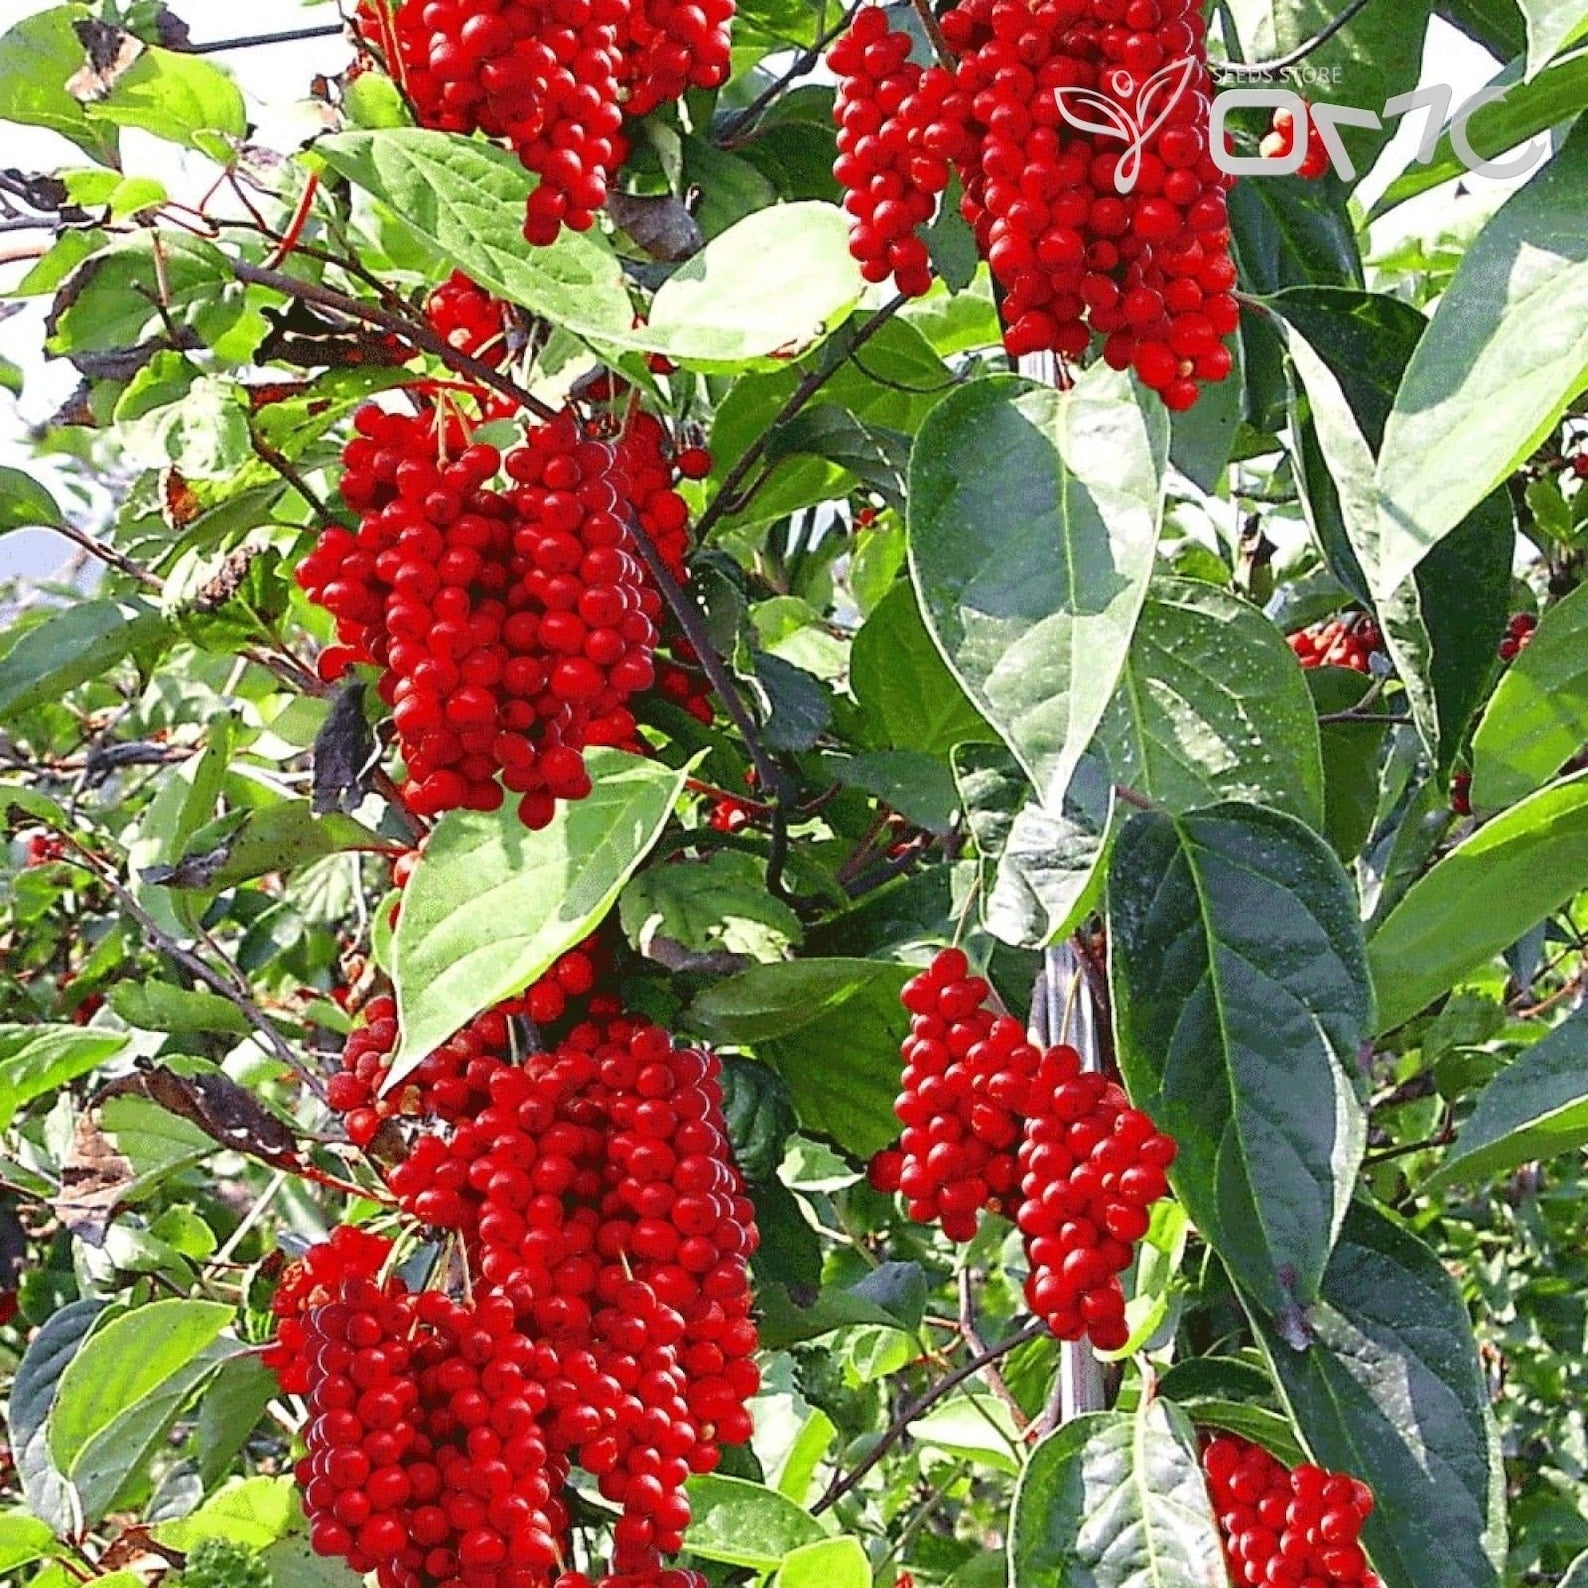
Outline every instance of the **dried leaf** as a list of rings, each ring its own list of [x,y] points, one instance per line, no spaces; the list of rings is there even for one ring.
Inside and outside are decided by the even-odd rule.
[[[351,813],[369,790],[369,781],[381,752],[364,710],[365,684],[351,679],[335,696],[325,721],[316,736],[312,752],[311,810],[318,816],[338,809]]]
[[[69,1230],[94,1247],[102,1245],[105,1233],[136,1173],[132,1162],[118,1151],[101,1126],[97,1110],[90,1108],[80,1115],[74,1128],[73,1139],[62,1164],[61,1189],[51,1203],[57,1216]]]
[[[144,42],[120,28],[91,18],[74,22],[74,29],[87,54],[87,63],[66,82],[66,91],[82,103],[101,99],[110,93],[117,81],[145,50]]]

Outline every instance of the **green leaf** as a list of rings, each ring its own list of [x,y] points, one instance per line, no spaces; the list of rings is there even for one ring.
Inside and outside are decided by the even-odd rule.
[[[747,1045],[786,1078],[802,1127],[809,1133],[826,1135],[857,1156],[866,1157],[890,1143],[899,1131],[892,1109],[900,1074],[899,1044],[905,1022],[897,997],[912,971],[902,965],[866,960],[816,958],[755,967],[705,990],[689,1007],[690,1024],[714,1043]]]
[[[1468,250],[1412,359],[1386,428],[1376,484],[1381,515],[1376,590],[1392,592],[1431,549],[1538,447],[1588,380],[1588,125],[1583,124],[1534,179],[1505,203]]]
[[[945,756],[955,745],[970,740],[993,740],[994,734],[944,662],[922,620],[913,587],[907,580],[893,584],[855,636],[850,659],[850,685],[865,718],[870,743]]]
[[[248,128],[242,93],[229,74],[200,58],[150,46],[116,79],[109,93],[85,106],[90,119],[142,130],[162,139],[206,151],[206,144],[196,135],[207,132],[241,140]]]
[[[1369,959],[1379,999],[1379,1032],[1391,1031],[1513,943],[1588,884],[1588,776],[1588,771],[1547,787],[1476,830],[1413,885],[1374,933],[1369,944]]]
[[[1008,376],[977,380],[948,395],[923,425],[910,465],[909,549],[912,575],[927,622],[952,671],[1025,768],[1043,804],[1055,810],[1113,694],[1146,593],[1162,511],[1168,424],[1157,406],[1141,404],[1131,380],[1100,367],[1063,393]]]
[[[1097,1413],[1075,1418],[1036,1448],[1016,1488],[1008,1542],[1010,1579],[1017,1585],[1043,1584],[1053,1588],[1209,1588],[1224,1581],[1222,1545],[1197,1454],[1194,1430],[1179,1409],[1162,1400],[1146,1403],[1138,1413]]]
[[[93,1437],[196,1360],[233,1320],[233,1308],[217,1302],[171,1299],[156,1301],[123,1314],[95,1332],[63,1372],[50,1415],[49,1448],[54,1459],[68,1472]]]
[[[1527,74],[1532,79],[1568,44],[1588,33],[1588,0],[1517,0],[1526,19],[1528,36]]]
[[[1489,812],[1510,805],[1549,781],[1588,741],[1588,587],[1580,587],[1547,611],[1529,643],[1501,678],[1474,735],[1472,800],[1476,808]]]
[[[870,1588],[872,1579],[870,1563],[859,1541],[855,1537],[843,1536],[800,1546],[785,1556],[774,1580],[774,1588]]]
[[[1367,1130],[1354,1082],[1358,1050],[1370,1030],[1371,1010],[1355,891],[1331,850],[1298,820],[1278,812],[1229,803],[1192,816],[1137,815],[1118,838],[1109,881],[1110,940],[1119,1061],[1134,1101],[1180,1144],[1170,1180],[1201,1233],[1249,1289],[1273,1309],[1315,1297],[1362,1160]]]
[[[1253,1321],[1312,1458],[1332,1470],[1349,1472],[1372,1488],[1376,1504],[1361,1539],[1388,1588],[1498,1588],[1505,1535],[1503,1471],[1470,1321],[1458,1287],[1434,1252],[1384,1215],[1360,1203],[1352,1208],[1329,1267],[1318,1304],[1282,1329],[1254,1310]]]
[[[1226,340],[1235,362],[1232,374],[1225,380],[1204,390],[1201,398],[1191,409],[1171,415],[1170,458],[1176,468],[1207,494],[1215,494],[1228,466],[1242,415],[1244,379],[1244,345],[1238,334]]]
[[[686,1551],[706,1559],[766,1572],[776,1570],[789,1555],[804,1546],[822,1541],[828,1536],[822,1524],[775,1490],[740,1479],[715,1474],[690,1478],[686,1491],[691,1502],[692,1518],[685,1540]]]
[[[1316,724],[1303,672],[1276,626],[1241,598],[1200,581],[1165,579],[1155,582],[1140,616],[1117,690],[1097,732],[1115,780],[1176,813],[1232,799],[1273,806],[1320,828],[1323,820],[1323,776]]]
[[[0,535],[19,529],[33,527],[55,528],[63,524],[64,517],[54,498],[40,481],[18,469],[0,467]]]
[[[1581,51],[1552,64],[1532,81],[1521,82],[1523,62],[1513,61],[1494,77],[1489,86],[1502,91],[1504,96],[1477,109],[1467,122],[1467,137],[1476,154],[1491,161],[1576,117],[1588,96],[1588,52]],[[1466,162],[1456,151],[1448,130],[1439,139],[1431,162],[1416,162],[1392,182],[1372,209],[1371,218],[1375,220],[1397,205],[1465,174]]]
[[[992,1469],[1014,1475],[1020,1471],[1020,1436],[1007,1407],[989,1392],[954,1395],[908,1425],[909,1437],[919,1443]]]
[[[427,242],[450,268],[460,269],[484,287],[574,333],[628,345],[633,312],[615,255],[598,236],[564,230],[550,247],[527,247],[521,233],[524,205],[536,182],[512,153],[459,135],[412,128],[392,128],[371,132],[347,132],[316,142],[314,152],[351,181],[385,203],[406,228]]]
[[[82,105],[66,91],[65,83],[86,64],[86,53],[72,25],[93,15],[90,6],[74,4],[53,7],[23,18],[0,38],[0,120],[47,128],[64,135],[96,161],[112,165],[117,159],[118,136],[114,127],[99,126],[90,120]]]
[[[69,1026],[0,1024],[0,1130],[10,1125],[18,1109],[33,1099],[53,1091],[124,1054],[130,1043],[125,1033]]]
[[[745,954],[760,960],[780,960],[801,938],[801,923],[790,907],[767,892],[764,862],[744,851],[720,850],[695,861],[683,860],[647,869],[632,880],[622,894],[619,910],[624,932],[648,957],[658,936],[695,953]]]
[[[1419,1188],[1425,1194],[1451,1183],[1490,1180],[1522,1164],[1576,1152],[1588,1139],[1588,1014],[1578,1013],[1518,1056],[1489,1083],[1437,1170]]]
[[[289,1532],[301,1514],[295,1486],[291,1477],[255,1476],[231,1481],[212,1494],[191,1515],[155,1526],[151,1531],[157,1541],[173,1549],[188,1551],[203,1538],[222,1538],[258,1552]]]
[[[7,1408],[9,1438],[28,1508],[63,1536],[78,1536],[82,1525],[82,1506],[76,1490],[54,1462],[50,1452],[50,1416],[62,1377],[107,1304],[95,1298],[71,1301],[50,1316],[30,1340],[12,1383]]]
[[[1332,179],[1319,182],[1260,179],[1238,182],[1228,195],[1230,221],[1242,277],[1255,291],[1270,293],[1289,287],[1312,284],[1360,288],[1363,283],[1363,266],[1342,185]],[[1246,366],[1249,374],[1258,357],[1248,342]]]
[[[245,1036],[251,1029],[242,1013],[230,1000],[199,988],[185,989],[157,980],[119,982],[112,988],[109,1001],[118,1016],[140,1030],[178,1034],[215,1033]]]
[[[73,688],[108,671],[122,659],[160,637],[167,629],[159,614],[137,605],[104,600],[75,603],[25,631],[0,659],[0,718],[12,718],[47,702],[57,701]]]
[[[643,342],[681,362],[708,368],[733,367],[766,359],[798,357],[830,333],[847,317],[864,292],[864,283],[848,248],[846,218],[837,206],[816,200],[768,207],[744,217],[678,268],[655,293]]]
[[[316,816],[308,800],[284,800],[247,814],[240,827],[201,859],[219,861],[218,868],[207,879],[206,886],[216,889],[230,888],[267,873],[291,871],[331,854],[352,850],[380,850],[388,847],[387,842],[357,820],[336,811]]]
[[[1348,864],[1358,856],[1373,827],[1378,805],[1377,769],[1389,726],[1383,719],[1389,714],[1387,704],[1380,698],[1365,706],[1373,682],[1354,670],[1329,666],[1308,670],[1305,677],[1320,716],[1356,711],[1367,720],[1321,724],[1319,732],[1325,787],[1325,819],[1323,831],[1338,856]]]
[[[393,949],[393,969],[403,1037],[390,1074],[394,1084],[475,1015],[529,985],[564,951],[585,936],[615,903],[625,883],[656,841],[682,790],[687,772],[613,750],[594,750],[586,756],[594,791],[583,800],[560,805],[552,822],[540,832],[525,829],[511,800],[496,812],[449,811],[437,824],[404,893]]]
[[[1588,1588],[1588,1551],[1572,1562],[1557,1588]]]
[[[0,1513],[0,1571],[11,1571],[55,1553],[53,1530],[48,1523],[19,1510]]]

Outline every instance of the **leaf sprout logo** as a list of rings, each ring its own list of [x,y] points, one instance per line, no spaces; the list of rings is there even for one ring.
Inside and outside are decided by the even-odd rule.
[[[1430,165],[1439,152],[1443,136],[1466,171],[1498,180],[1517,181],[1534,171],[1549,155],[1548,139],[1533,139],[1508,160],[1486,158],[1473,146],[1471,122],[1479,111],[1506,98],[1504,88],[1485,87],[1453,109],[1454,93],[1447,85],[1432,84],[1388,100],[1381,113],[1338,103],[1309,103],[1293,90],[1278,85],[1224,89],[1213,97],[1208,133],[1211,157],[1220,171],[1235,177],[1292,175],[1303,167],[1313,135],[1322,140],[1336,174],[1350,182],[1358,172],[1339,130],[1343,126],[1375,130],[1418,109],[1428,111],[1416,162]],[[1132,194],[1139,181],[1144,153],[1192,87],[1202,67],[1194,57],[1186,57],[1157,71],[1139,85],[1126,68],[1111,69],[1102,80],[1107,93],[1074,86],[1059,86],[1054,92],[1061,118],[1078,131],[1123,142],[1127,148],[1116,164],[1114,184],[1120,196]],[[1226,125],[1231,111],[1247,107],[1289,111],[1295,131],[1289,151],[1277,156],[1242,156],[1226,144]]]

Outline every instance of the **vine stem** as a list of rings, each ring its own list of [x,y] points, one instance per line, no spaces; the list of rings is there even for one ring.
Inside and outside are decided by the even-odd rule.
[[[244,260],[227,257],[229,267],[238,280],[333,310],[346,316],[381,327],[435,357],[451,369],[508,397],[544,421],[557,417],[557,411],[490,366],[451,345],[427,326],[365,301],[278,270],[265,268]]]
[[[1260,76],[1277,74],[1302,62],[1333,39],[1371,4],[1374,0],[1354,0],[1315,35],[1285,55],[1266,61],[1252,63],[1218,62],[1213,69],[1220,74],[1235,76]]]
[[[345,36],[345,26],[340,23],[318,25],[302,29],[281,31],[184,45],[176,52],[197,55],[204,55],[306,40]]]
[[[961,1384],[1023,1345],[1040,1337],[1047,1329],[1040,1319],[1032,1319],[1014,1333],[970,1358],[906,1404],[869,1452],[847,1474],[837,1474],[827,1490],[812,1508],[812,1514],[818,1515],[829,1509],[855,1486],[906,1435],[909,1425]]]

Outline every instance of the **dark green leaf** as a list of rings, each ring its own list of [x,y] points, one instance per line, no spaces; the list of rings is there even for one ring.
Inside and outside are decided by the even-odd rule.
[[[1468,1313],[1457,1286],[1435,1253],[1384,1215],[1357,1203],[1348,1216],[1317,1303],[1297,1325],[1307,1342],[1297,1349],[1291,1329],[1282,1330],[1254,1309],[1251,1315],[1309,1450],[1319,1464],[1358,1477],[1372,1489],[1376,1502],[1361,1539],[1388,1588],[1497,1588],[1505,1538],[1503,1473]]]
[[[1009,1533],[1009,1570],[1014,1584],[1047,1584],[1054,1588],[1210,1588],[1224,1576],[1222,1545],[1198,1458],[1194,1431],[1181,1412],[1164,1400],[1145,1403],[1137,1414],[1097,1413],[1074,1419],[1036,1447],[1017,1485]]]
[[[758,650],[753,657],[756,681],[765,701],[767,717],[762,736],[767,748],[777,751],[796,751],[810,749],[830,724],[833,701],[827,689],[815,675],[781,657]]]
[[[1248,289],[1265,293],[1307,284],[1360,287],[1364,279],[1360,255],[1341,184],[1332,178],[1317,182],[1283,179],[1257,179],[1237,183],[1228,196],[1234,247]]]
[[[1306,672],[1307,682],[1320,716],[1357,712],[1367,720],[1321,724],[1319,733],[1325,786],[1325,815],[1324,832],[1334,850],[1347,865],[1356,858],[1371,832],[1377,809],[1378,791],[1377,769],[1389,725],[1380,720],[1388,715],[1388,708],[1381,698],[1364,707],[1373,682],[1354,670],[1324,666]]]
[[[49,1419],[61,1377],[107,1304],[97,1298],[71,1301],[50,1316],[31,1339],[13,1380],[7,1410],[10,1443],[28,1508],[63,1536],[75,1536],[81,1528],[81,1505],[76,1490],[55,1464],[50,1454]]]
[[[892,1107],[900,1076],[899,1045],[907,1023],[897,998],[911,970],[898,964],[852,959],[809,959],[756,967],[707,989],[689,1007],[690,1024],[714,1043],[746,1045],[781,1071],[788,1083],[802,1127],[812,1133],[828,1136],[855,1155],[868,1156],[891,1142],[899,1131]]]
[[[851,651],[850,684],[865,717],[870,742],[880,746],[916,750],[941,757],[966,740],[993,740],[994,734],[944,662],[922,620],[912,584],[904,580],[894,584],[856,634]]]
[[[1391,1031],[1510,945],[1588,884],[1588,772],[1546,788],[1479,828],[1411,888],[1372,935],[1368,952],[1379,999],[1379,1031]]]
[[[1368,1034],[1371,1010],[1354,888],[1323,840],[1283,813],[1232,804],[1180,818],[1154,814],[1133,816],[1118,838],[1108,888],[1118,1056],[1134,1102],[1180,1144],[1171,1182],[1199,1230],[1241,1280],[1273,1310],[1315,1298],[1364,1153],[1366,1128],[1354,1080],[1358,1050]]]
[[[1320,828],[1323,818],[1323,777],[1316,726],[1304,676],[1283,636],[1258,610],[1238,597],[1200,581],[1166,579],[1155,582],[1136,628],[1118,688],[1097,732],[1115,780],[1176,813],[1232,799],[1274,806]]]
[[[0,717],[11,718],[49,701],[56,701],[75,687],[112,669],[116,663],[162,636],[167,626],[158,613],[130,604],[97,600],[73,604],[25,631],[0,659]]]
[[[1142,405],[1130,380],[1100,367],[1064,394],[1008,376],[979,380],[955,391],[934,409],[919,436],[911,462],[909,538],[912,575],[928,625],[954,673],[1021,762],[1046,805],[1056,809],[1113,693],[1146,592],[1161,515],[1168,427],[1157,405]]]
[[[1474,1110],[1438,1168],[1419,1188],[1426,1192],[1450,1183],[1492,1179],[1522,1164],[1573,1153],[1588,1142],[1588,1015],[1578,1013],[1514,1059],[1483,1091]]]

